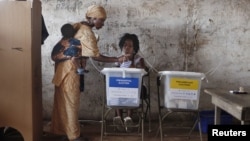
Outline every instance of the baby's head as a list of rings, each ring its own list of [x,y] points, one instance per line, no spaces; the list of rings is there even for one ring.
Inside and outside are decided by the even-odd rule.
[[[136,34],[132,34],[126,33],[120,38],[119,46],[122,52],[127,53],[125,54],[130,53],[131,53],[136,54],[139,50],[139,42],[138,38]],[[127,48],[133,48],[131,49],[132,51],[133,52],[129,52],[129,49]]]
[[[75,30],[73,26],[71,24],[67,23],[68,24],[64,24],[61,28],[61,32],[63,37],[68,39],[69,38],[73,38],[75,34]]]

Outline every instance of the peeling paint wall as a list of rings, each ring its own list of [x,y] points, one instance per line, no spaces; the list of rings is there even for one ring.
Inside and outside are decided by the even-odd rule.
[[[51,50],[56,43],[61,37],[60,28],[64,23],[84,20],[86,9],[90,4],[100,4],[104,6],[107,11],[108,17],[103,28],[94,32],[100,35],[100,40],[98,44],[102,53],[109,56],[117,56],[121,53],[118,46],[119,38],[123,33],[128,32],[138,34],[140,42],[140,53],[144,56],[147,63],[151,70],[151,97],[152,117],[157,119],[157,104],[156,81],[157,71],[174,70],[202,72],[206,74],[207,80],[202,82],[202,89],[209,87],[220,87],[236,89],[240,86],[249,87],[250,66],[248,65],[250,58],[249,54],[250,36],[250,1],[246,0],[177,0],[179,1],[171,0],[99,0],[42,0],[42,12],[50,35],[47,39],[42,47],[43,107],[44,118],[50,118],[53,105],[54,87],[51,82],[54,72],[54,64],[50,57]],[[100,71],[103,67],[111,67],[113,64],[102,63],[89,60],[87,68],[91,71],[85,77],[85,91],[82,95],[81,100],[80,119],[101,119],[102,105],[102,100],[104,92],[104,81]],[[212,108],[211,98],[202,92],[200,108],[202,109]]]

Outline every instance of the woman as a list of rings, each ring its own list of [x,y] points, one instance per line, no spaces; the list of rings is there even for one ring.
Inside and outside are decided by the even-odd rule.
[[[75,57],[71,57],[62,55],[57,55],[56,51],[52,51],[52,60],[56,61],[55,68],[55,73],[54,77],[52,81],[55,86],[54,107],[53,107],[51,131],[56,134],[63,135],[67,135],[67,138],[71,141],[86,140],[80,136],[80,125],[78,121],[79,110],[80,104],[80,85],[79,76],[76,72],[76,66],[72,63]],[[113,57],[108,57],[101,54],[100,55],[97,43],[98,40],[92,30],[93,26],[97,29],[102,28],[106,19],[106,12],[104,8],[97,5],[92,6],[88,7],[86,14],[87,21],[80,22],[73,25],[76,31],[75,38],[80,40],[82,49],[82,58],[91,57],[95,60],[103,62],[121,62],[125,59],[126,61],[129,56]],[[66,44],[64,40],[61,40],[54,48],[57,46],[64,46]]]

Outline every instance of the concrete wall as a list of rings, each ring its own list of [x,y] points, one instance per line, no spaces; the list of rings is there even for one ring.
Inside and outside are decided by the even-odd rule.
[[[42,60],[43,100],[44,118],[50,119],[53,105],[54,87],[51,82],[54,72],[54,63],[50,58],[50,54],[53,47],[61,37],[60,30],[61,25],[68,22],[78,22],[85,18],[86,7],[94,3],[103,5],[107,11],[108,17],[103,28],[96,31],[100,36],[99,46],[102,53],[109,56],[116,56],[120,54],[118,45],[119,37],[126,32],[134,33],[139,36],[140,44],[140,52],[145,58],[151,69],[151,99],[152,113],[153,117],[157,118],[157,108],[156,77],[158,71],[171,70],[185,70],[205,73],[208,81],[202,82],[202,89],[209,87],[222,87],[232,89],[236,89],[240,86],[249,87],[249,73],[250,69],[249,62],[250,58],[249,54],[250,36],[250,1],[246,0],[153,0],[73,0],[42,0],[42,10],[48,30],[50,34],[42,48]],[[102,105],[102,97],[104,93],[104,82],[100,70],[105,67],[109,67],[113,65],[97,62],[91,63],[89,60],[87,68],[91,71],[86,75],[85,82],[85,91],[82,95],[81,100],[80,119],[101,119]],[[201,109],[209,109],[213,108],[210,97],[201,91]]]

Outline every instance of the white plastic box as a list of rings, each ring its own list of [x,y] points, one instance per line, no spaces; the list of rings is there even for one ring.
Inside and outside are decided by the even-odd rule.
[[[112,107],[139,107],[140,102],[140,98],[141,88],[142,78],[146,73],[144,69],[130,68],[104,68],[101,72],[106,75],[106,102],[107,106]]]
[[[200,93],[201,83],[202,77],[203,79],[205,75],[202,73],[194,72],[174,71],[162,71],[157,74],[160,76],[161,84],[161,90],[164,95],[164,105],[166,108],[183,109],[190,109],[194,110],[198,109]]]

